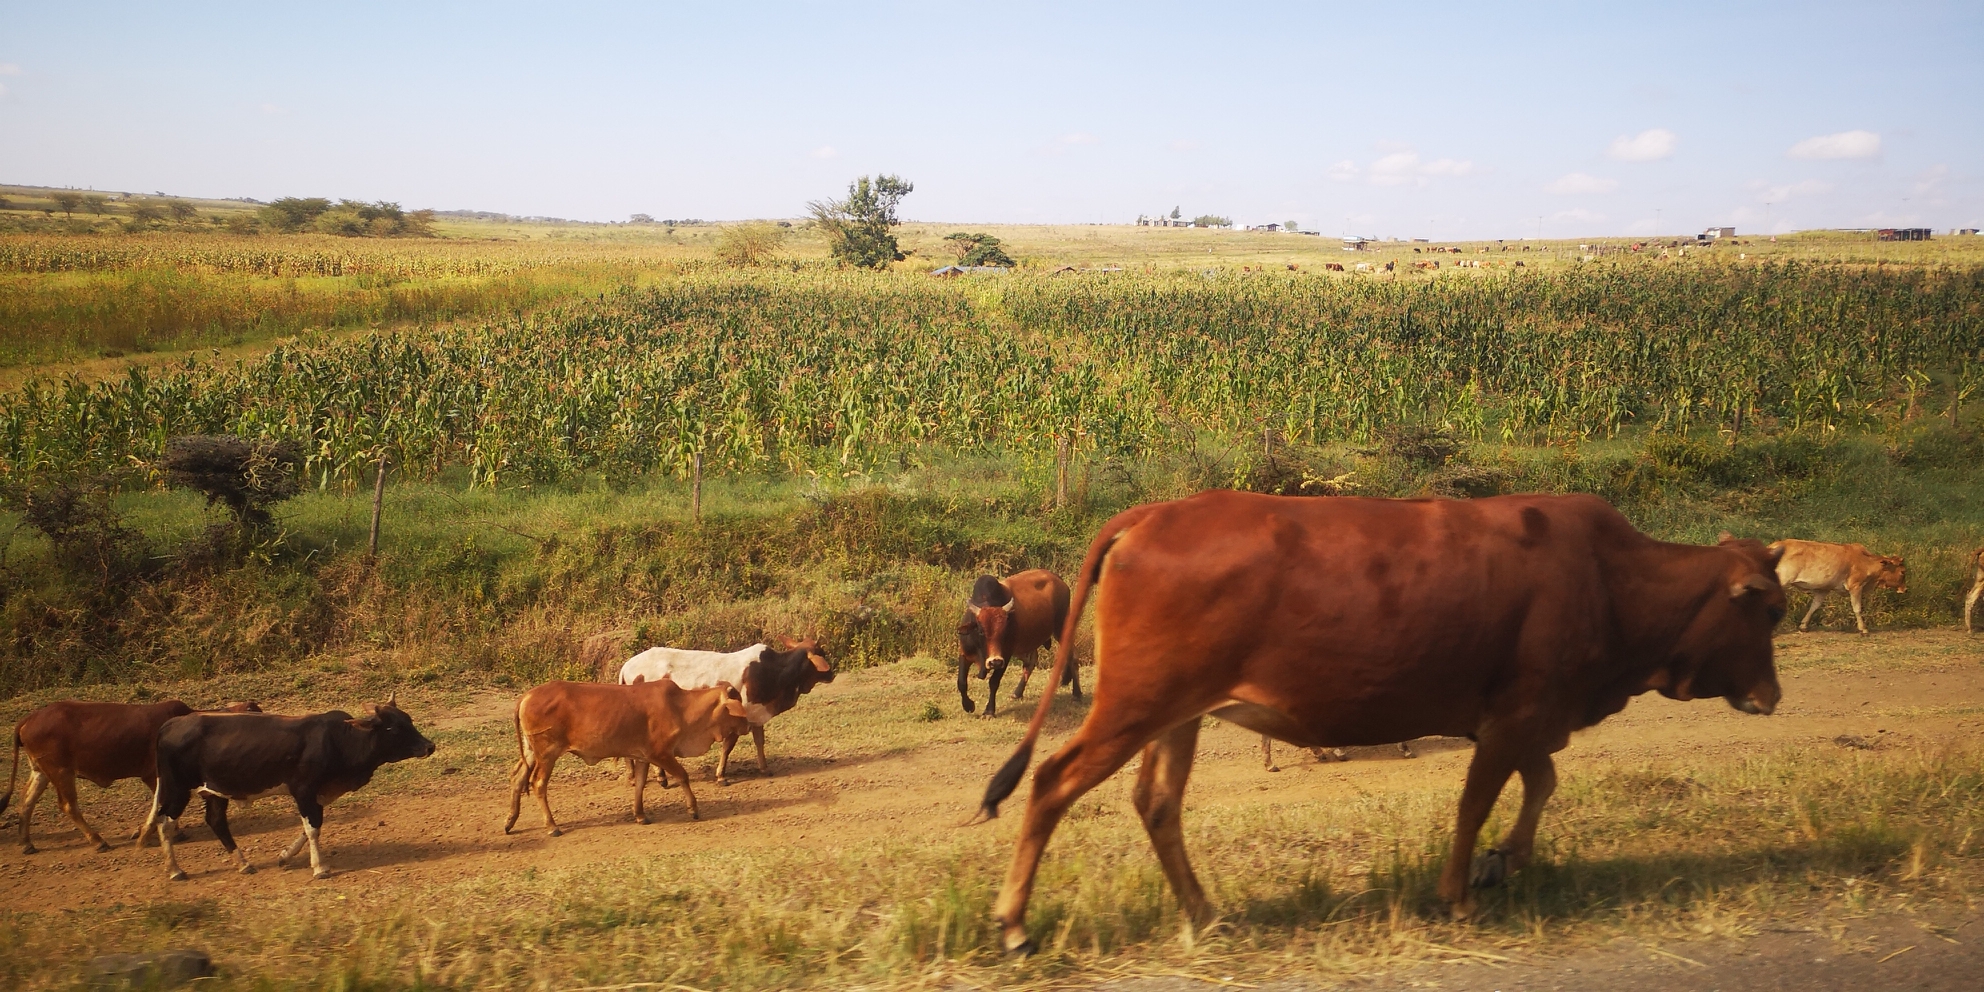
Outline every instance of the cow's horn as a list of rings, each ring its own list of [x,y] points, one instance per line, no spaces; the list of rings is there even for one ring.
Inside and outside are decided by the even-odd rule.
[[[395,690],[390,693],[385,705],[388,706],[396,706],[397,691]]]

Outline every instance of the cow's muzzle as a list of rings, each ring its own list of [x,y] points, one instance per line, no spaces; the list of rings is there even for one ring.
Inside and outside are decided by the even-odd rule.
[[[1732,705],[1741,712],[1754,715],[1772,715],[1781,697],[1781,691],[1775,684],[1758,687],[1744,697],[1731,700]]]

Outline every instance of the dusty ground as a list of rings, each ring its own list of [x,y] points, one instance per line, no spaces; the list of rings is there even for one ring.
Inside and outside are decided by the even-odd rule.
[[[200,898],[263,904],[284,891],[314,886],[357,891],[382,879],[426,886],[532,866],[556,868],[710,848],[792,845],[827,847],[878,824],[909,838],[949,831],[974,808],[989,773],[1008,752],[1032,706],[1011,706],[994,721],[964,716],[935,666],[909,664],[849,674],[820,689],[770,728],[771,778],[746,772],[729,788],[710,782],[715,762],[691,765],[703,820],[688,821],[680,790],[649,790],[650,825],[631,824],[629,792],[612,765],[587,768],[567,757],[550,792],[566,835],[547,838],[534,805],[527,802],[515,834],[502,833],[514,744],[508,692],[411,689],[400,700],[440,747],[433,759],[387,768],[369,788],[331,806],[323,834],[336,877],[313,883],[307,871],[275,871],[274,854],[298,832],[293,809],[274,798],[234,812],[231,822],[259,873],[237,875],[203,825],[193,824],[180,855],[191,882],[167,882],[157,846],[95,854],[47,795],[36,815],[37,856],[20,855],[16,811],[0,816],[0,900],[13,909],[43,911]],[[1928,749],[1984,735],[1984,639],[1933,631],[1885,633],[1869,639],[1843,634],[1791,635],[1779,641],[1784,703],[1773,718],[1747,717],[1716,701],[1678,703],[1650,696],[1575,740],[1559,761],[1566,780],[1594,763],[1659,762],[1709,750],[1734,755],[1786,748]],[[1420,969],[1386,979],[1399,987],[1492,988],[1819,987],[1834,974],[1910,978],[1906,988],[1976,988],[1984,930],[1947,907],[1922,919],[1861,920],[1844,930],[1828,920],[1793,921],[1744,943],[1671,951],[1701,964],[1685,964],[1637,946],[1592,950],[1544,964],[1478,961],[1476,971]],[[1458,792],[1469,750],[1465,741],[1421,741],[1414,761],[1381,748],[1355,749],[1351,762],[1318,763],[1294,748],[1278,746],[1279,774],[1261,768],[1257,736],[1214,721],[1204,735],[1187,810],[1435,788]],[[150,797],[134,782],[104,790],[81,785],[84,814],[107,835],[123,842],[141,820]],[[267,685],[174,686],[186,698],[256,689],[270,708],[286,712],[362,703],[334,678],[284,694]],[[1062,693],[1048,735],[1049,746],[1075,724],[1082,712]],[[1126,801],[1126,775],[1096,791],[1099,803]],[[944,714],[934,723],[903,718],[928,700]],[[0,703],[0,717],[17,720],[37,699]],[[1916,947],[1869,972],[1866,960],[1911,944]]]

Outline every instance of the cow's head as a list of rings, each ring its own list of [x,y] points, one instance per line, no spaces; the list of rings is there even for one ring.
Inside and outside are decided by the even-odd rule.
[[[1880,566],[1875,578],[1878,583],[1898,593],[1906,593],[1906,572],[1904,560],[1899,556],[1882,555],[1880,559]]]
[[[1774,572],[1780,554],[1753,540],[1739,540],[1723,533],[1715,556],[1703,565],[1712,571],[1713,585],[1679,639],[1668,664],[1654,674],[1647,686],[1671,698],[1682,700],[1720,696],[1742,712],[1757,714],[1771,714],[1782,696],[1774,665],[1773,631],[1786,612],[1786,598]]]
[[[741,694],[737,688],[726,682],[718,682],[714,688],[721,690],[714,698],[710,721],[710,726],[719,737],[734,737],[748,732],[751,726]]]
[[[986,664],[1005,661],[1010,647],[1009,631],[1016,602],[1003,582],[991,575],[983,575],[976,580],[966,607],[966,618],[959,628],[961,645],[967,651],[966,660]],[[966,625],[975,626],[977,644],[966,644]],[[979,657],[973,658],[971,652],[975,648]]]
[[[416,729],[410,717],[396,705],[396,692],[384,704],[369,704],[364,717],[351,721],[352,725],[370,735],[373,756],[383,762],[390,762],[432,756],[436,746]]]
[[[810,635],[797,640],[787,637],[779,638],[786,652],[803,652],[811,667],[810,678],[802,683],[801,692],[808,692],[814,684],[833,682],[835,675],[835,668],[814,636]]]
[[[978,621],[978,612],[974,609],[967,608],[956,628],[960,646],[960,669],[970,668],[983,676],[986,657],[986,644],[985,631]]]
[[[981,606],[976,608],[974,618],[983,635],[985,664],[991,665],[1006,661],[1011,641],[1009,634],[1012,621],[1012,604],[1010,600],[1005,606]]]

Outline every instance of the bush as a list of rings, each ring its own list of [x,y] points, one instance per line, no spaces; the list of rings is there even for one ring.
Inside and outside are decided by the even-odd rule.
[[[163,464],[170,483],[198,491],[206,496],[209,504],[224,503],[242,525],[260,525],[271,522],[267,507],[295,495],[301,488],[297,473],[303,458],[295,445],[269,440],[255,440],[224,436],[187,436],[169,440]]]
[[[719,232],[715,252],[718,259],[729,265],[739,267],[752,267],[764,265],[774,261],[783,243],[787,230],[773,223],[763,221],[726,226]]]

